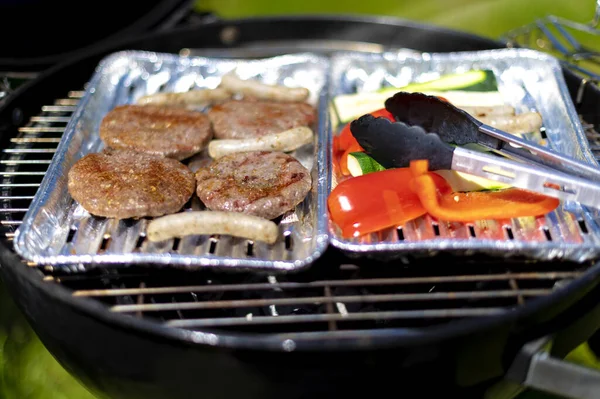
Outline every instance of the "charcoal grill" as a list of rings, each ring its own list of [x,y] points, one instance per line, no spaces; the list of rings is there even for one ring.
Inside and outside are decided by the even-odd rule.
[[[392,47],[435,52],[480,50],[505,47],[504,43],[456,32],[389,18],[303,16],[222,21],[210,20],[196,26],[185,26],[91,49],[47,70],[11,94],[0,108],[1,151],[0,168],[0,223],[4,233],[0,253],[1,274],[10,291],[46,347],[66,369],[96,393],[110,398],[186,398],[202,395],[208,397],[335,397],[382,394],[388,390],[416,388],[419,396],[458,393],[464,398],[511,398],[526,385],[542,387],[532,365],[541,364],[540,352],[560,359],[594,332],[599,321],[600,264],[496,259],[481,257],[456,258],[440,255],[423,260],[406,257],[388,263],[346,258],[332,247],[307,271],[291,274],[193,272],[124,265],[81,272],[25,262],[12,251],[12,239],[42,179],[66,125],[98,61],[110,52],[133,49],[190,54],[239,54],[269,55],[297,42],[299,47],[375,51]],[[592,141],[600,137],[593,127],[600,122],[600,94],[593,82],[564,69],[569,88]],[[582,398],[589,384],[555,388]],[[565,373],[575,366],[560,365]],[[102,245],[110,245],[110,236]]]

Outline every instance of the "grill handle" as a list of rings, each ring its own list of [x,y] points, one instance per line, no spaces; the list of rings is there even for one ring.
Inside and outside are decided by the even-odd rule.
[[[597,399],[600,394],[600,372],[555,358],[551,356],[546,352],[539,352],[532,356],[531,361],[527,375],[523,384],[528,387],[552,393],[558,395],[570,398],[583,399]]]
[[[584,342],[590,342],[593,335],[600,334],[600,303],[598,299],[600,291],[600,286],[597,286],[578,303],[578,308],[567,318],[554,319],[553,324],[559,330],[528,342],[519,348],[503,379],[488,389],[484,395],[484,399],[515,399],[520,393],[529,388],[566,398],[577,399],[600,399],[600,371],[563,360],[569,353]]]
[[[503,380],[499,382],[486,391],[483,399],[514,399],[525,390],[529,388],[566,398],[575,399],[598,399],[600,391],[600,372],[593,369],[577,365],[552,356],[549,354],[553,339],[545,337],[524,345],[516,357]]]
[[[563,320],[560,324],[569,326],[554,333],[530,342],[522,346],[507,373],[506,379],[519,384],[524,388],[530,388],[572,399],[600,399],[600,371],[562,360],[570,352],[582,343],[588,341],[594,334],[598,334],[600,330],[600,304],[598,300],[598,293],[600,289],[597,285],[580,303],[576,312],[578,316],[569,320]]]

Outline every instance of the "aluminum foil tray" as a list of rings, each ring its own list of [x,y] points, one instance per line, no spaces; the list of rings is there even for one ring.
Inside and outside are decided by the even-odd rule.
[[[330,68],[328,58],[308,53],[292,54],[260,59],[186,57],[168,54],[134,51],[126,51],[113,54],[102,60],[88,84],[85,93],[68,125],[45,177],[15,237],[15,250],[26,259],[41,264],[60,266],[74,271],[105,264],[118,265],[142,264],[165,265],[187,268],[210,267],[278,271],[297,270],[307,266],[323,253],[328,243],[326,199],[327,187],[327,158],[330,150],[326,95]],[[67,189],[67,173],[75,162],[88,153],[100,151],[103,146],[98,134],[99,125],[105,114],[117,105],[135,102],[141,96],[158,92],[180,92],[195,88],[214,88],[219,84],[221,76],[234,69],[241,79],[255,79],[267,83],[307,87],[311,92],[308,102],[317,107],[318,117],[315,126],[315,142],[296,150],[292,155],[311,171],[314,186],[303,202],[293,210],[284,215],[279,223],[280,233],[278,241],[271,245],[228,236],[191,236],[154,243],[145,239],[146,220],[121,220],[93,217],[72,199]],[[186,209],[204,209],[195,194]],[[209,158],[205,155],[195,158],[193,162],[201,162]]]
[[[583,129],[566,87],[558,60],[546,54],[526,49],[502,49],[476,52],[444,53],[426,53],[416,56],[393,53],[369,54],[338,53],[332,59],[331,96],[351,93],[370,92],[386,87],[401,87],[413,82],[421,82],[437,78],[442,74],[477,69],[490,69],[495,73],[503,100],[516,108],[517,113],[529,110],[536,110],[541,113],[548,143],[552,148],[581,160],[597,165],[591,152]],[[441,251],[467,255],[480,253],[506,257],[521,256],[542,260],[561,259],[582,262],[597,256],[600,249],[600,230],[597,210],[582,208],[578,203],[562,203],[557,210],[543,217],[514,219],[504,223],[486,219],[475,223],[451,223],[435,220],[427,215],[404,225],[390,228],[358,238],[347,239],[342,237],[338,228],[330,222],[331,244],[354,256],[363,256],[387,259],[410,255],[415,256],[427,256]],[[332,172],[331,189],[341,177]],[[335,135],[342,126],[332,126]]]

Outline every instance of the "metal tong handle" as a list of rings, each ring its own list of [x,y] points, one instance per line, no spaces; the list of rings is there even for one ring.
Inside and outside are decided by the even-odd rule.
[[[600,209],[600,184],[578,177],[558,172],[548,168],[525,164],[458,147],[454,149],[451,168],[454,170],[488,178],[488,179],[502,182],[520,188],[528,190],[566,201],[573,201]]]
[[[600,170],[593,165],[582,162],[563,154],[557,152],[550,149],[522,139],[514,135],[502,131],[486,124],[481,124],[478,129],[483,133],[507,143],[517,145],[527,150],[531,151],[531,154],[518,148],[512,147],[510,145],[504,146],[500,152],[504,152],[516,158],[526,160],[537,164],[541,164],[565,173],[572,174],[600,182]]]

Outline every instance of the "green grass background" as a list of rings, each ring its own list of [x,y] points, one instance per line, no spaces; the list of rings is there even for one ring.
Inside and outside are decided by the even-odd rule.
[[[456,29],[494,38],[498,37],[508,30],[530,23],[536,19],[552,14],[586,23],[592,19],[594,10],[594,1],[586,0],[570,0],[566,1],[540,0],[422,0],[415,1],[397,0],[379,0],[375,1],[355,0],[337,0],[331,1],[321,0],[285,1],[253,0],[201,0],[196,3],[197,10],[214,12],[222,18],[239,18],[263,15],[302,14],[324,13],[329,14],[358,14],[394,16]]]
[[[224,19],[249,17],[263,15],[304,14],[361,14],[394,16],[439,26],[455,29],[496,39],[508,31],[550,14],[582,22],[589,22],[593,15],[595,1],[589,0],[575,0],[561,1],[545,0],[424,0],[412,1],[400,0],[376,1],[354,0],[337,1],[315,0],[291,1],[199,0],[196,5],[197,11],[210,11]],[[91,395],[64,370],[45,349],[37,338],[0,283],[0,399],[93,399]],[[600,369],[600,364],[585,344],[569,355],[568,360]],[[528,392],[519,399],[547,399],[551,396],[535,392]]]

